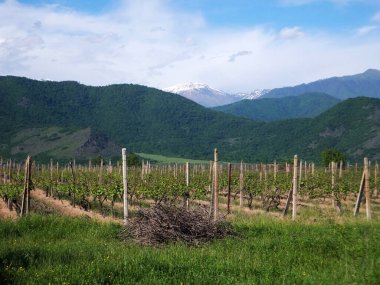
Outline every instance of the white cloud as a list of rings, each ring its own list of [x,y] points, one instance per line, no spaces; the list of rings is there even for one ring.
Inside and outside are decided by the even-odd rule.
[[[293,39],[297,38],[305,36],[304,35],[304,33],[300,27],[285,27],[280,31],[279,36],[283,39]]]
[[[239,52],[232,54],[229,59],[229,62],[233,62],[237,59],[236,58],[249,55],[253,53],[250,51],[239,51]]]
[[[363,36],[368,34],[373,31],[379,29],[379,26],[371,25],[369,26],[364,26],[357,29],[356,32],[359,36]]]
[[[372,20],[375,21],[380,21],[380,11],[378,12],[377,13],[373,15]]]
[[[162,0],[140,1],[129,0],[113,11],[99,15],[88,15],[57,6],[47,6],[37,7],[22,5],[15,1],[0,2],[0,75],[10,74],[30,77],[38,79],[47,78],[54,80],[76,80],[85,84],[98,85],[117,83],[137,83],[162,88],[182,82],[203,82],[222,90],[234,92],[241,91],[249,91],[256,88],[270,88],[296,84],[330,76],[357,73],[371,67],[380,69],[380,39],[367,37],[365,42],[358,42],[356,37],[340,37],[332,35],[316,34],[309,31],[304,31],[299,27],[288,27],[279,31],[263,26],[230,29],[210,27],[201,14],[184,12],[171,9],[169,1]]]

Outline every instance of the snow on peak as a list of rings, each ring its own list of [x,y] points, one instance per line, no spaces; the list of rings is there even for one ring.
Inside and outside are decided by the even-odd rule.
[[[224,105],[239,101],[245,99],[256,99],[269,91],[270,90],[261,90],[257,89],[249,93],[241,93],[231,94],[211,87],[206,84],[200,83],[188,83],[184,84],[180,84],[169,87],[162,90],[173,93],[178,94],[191,100],[206,107],[211,107]]]
[[[247,93],[237,93],[236,96],[241,97],[243,99],[248,99],[252,100],[257,99],[270,91],[269,89],[256,89],[251,92]]]
[[[203,91],[216,92],[220,94],[226,94],[225,92],[212,88],[206,84],[195,82],[196,83],[191,82],[191,83],[180,84],[176,85],[163,89],[164,91],[173,93],[180,94],[183,92],[196,91]]]

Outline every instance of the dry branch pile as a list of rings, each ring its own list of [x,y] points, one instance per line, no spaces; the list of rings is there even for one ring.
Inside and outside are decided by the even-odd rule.
[[[139,210],[136,217],[129,221],[121,236],[125,239],[131,237],[137,242],[142,244],[155,245],[166,244],[172,242],[180,241],[190,245],[195,245],[215,239],[224,237],[228,235],[234,235],[230,225],[222,220],[215,222],[209,219],[209,214],[204,207],[198,206],[188,210],[183,207],[179,207],[163,205],[157,205],[151,208]]]

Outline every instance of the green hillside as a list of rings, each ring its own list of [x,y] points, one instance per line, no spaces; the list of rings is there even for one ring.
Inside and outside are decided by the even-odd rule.
[[[114,85],[103,87],[89,87],[73,82],[45,82],[16,77],[0,77],[0,155],[5,156],[15,155],[22,156],[32,150],[44,151],[40,143],[46,144],[46,151],[41,153],[42,157],[62,157],[82,155],[83,157],[110,156],[121,146],[127,147],[129,151],[140,153],[158,154],[175,157],[186,157],[196,159],[211,159],[213,148],[218,147],[221,160],[270,161],[274,159],[288,159],[296,153],[307,159],[318,159],[321,151],[328,147],[335,147],[347,153],[352,158],[362,159],[363,155],[369,155],[373,158],[380,158],[380,130],[379,123],[380,99],[360,98],[350,99],[335,106],[326,112],[313,119],[297,119],[265,123],[261,123],[210,110],[180,96],[155,89],[136,85]],[[53,145],[54,140],[61,142]],[[25,134],[32,134],[29,139]],[[33,148],[33,144],[39,147]]]
[[[234,103],[222,106],[216,107],[213,109],[215,110],[259,121],[272,121],[296,118],[310,118],[318,115],[340,102],[341,101],[329,95],[322,93],[306,93],[301,95],[281,98],[268,98],[253,100],[244,100]]]

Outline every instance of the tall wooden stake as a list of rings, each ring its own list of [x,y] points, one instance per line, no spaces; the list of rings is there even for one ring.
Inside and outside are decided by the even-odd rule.
[[[128,192],[127,173],[127,163],[126,152],[126,148],[123,148],[122,151],[122,159],[123,177],[123,186],[124,192],[123,196],[124,204],[124,224],[127,224],[128,214],[128,198],[127,194]]]
[[[292,192],[293,197],[292,202],[293,207],[292,216],[292,220],[294,220],[296,219],[297,211],[297,198],[298,180],[298,156],[294,154],[293,176],[293,194]]]
[[[75,202],[76,182],[74,168],[75,170],[75,163],[74,165],[72,161],[70,161],[70,166],[73,179],[73,183],[74,187],[72,194],[72,204],[75,209]]]
[[[364,184],[365,176],[365,172],[363,171],[362,177],[359,189],[359,194],[358,194],[354,210],[354,216],[357,216],[359,212],[360,208],[361,201],[363,196]]]
[[[379,166],[376,160],[374,174],[375,185],[374,192],[374,196],[377,197],[378,195],[378,176]]]
[[[335,190],[334,192],[335,186],[335,176],[336,164],[335,162],[331,162],[331,186],[332,192],[331,196],[332,202],[332,207],[335,208]]]
[[[214,212],[213,210],[214,216],[213,214],[214,221],[217,221],[218,220],[219,210],[219,199],[218,178],[218,151],[216,147],[214,150],[214,163],[213,180],[214,192],[213,190],[214,198]]]
[[[367,220],[370,220],[371,218],[371,199],[370,184],[369,180],[370,176],[368,159],[366,156],[364,159],[364,170],[365,176],[364,187],[366,202],[366,212]]]
[[[243,207],[244,205],[244,195],[243,191],[244,187],[244,182],[243,165],[243,161],[241,161],[240,168],[239,183],[240,181],[239,185],[240,193],[240,207]]]
[[[185,167],[186,182],[186,186],[189,187],[189,181],[190,183],[189,178],[190,180],[189,175],[189,162],[186,162]],[[190,194],[187,190],[184,196],[184,203],[186,207],[186,209],[189,209],[189,198]]]
[[[228,175],[228,187],[227,204],[227,213],[229,214],[231,213],[230,209],[231,197],[231,181],[232,171],[232,167],[231,163],[228,163],[227,167]]]
[[[20,216],[28,215],[29,211],[30,203],[30,197],[31,177],[31,158],[29,155],[26,160],[25,167],[24,187],[22,203]]]

